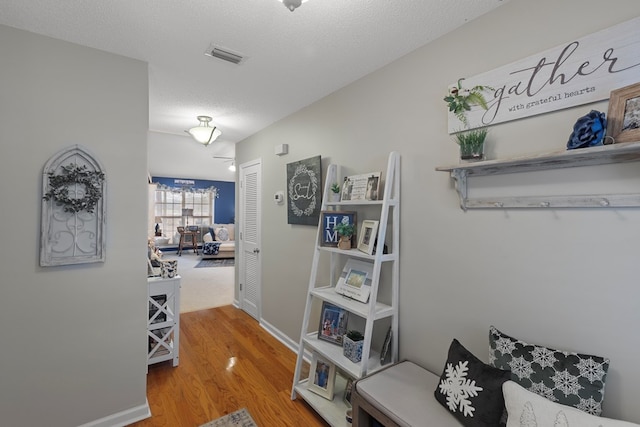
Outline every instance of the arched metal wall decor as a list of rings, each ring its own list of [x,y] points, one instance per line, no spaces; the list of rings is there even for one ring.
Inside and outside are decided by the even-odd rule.
[[[63,150],[51,157],[44,167],[43,174],[40,266],[54,266],[86,263],[105,262],[105,222],[106,204],[105,200],[106,184],[104,169],[99,161],[83,147],[75,145]]]

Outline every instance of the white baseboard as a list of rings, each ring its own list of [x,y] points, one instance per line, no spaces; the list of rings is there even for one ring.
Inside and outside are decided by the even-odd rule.
[[[145,404],[117,413],[108,416],[79,426],[80,427],[123,427],[132,424],[135,422],[151,417],[151,412],[147,400],[145,400]]]
[[[297,353],[299,347],[298,343],[292,340],[278,329],[263,319],[260,319],[260,326],[268,332],[282,343],[292,351],[292,352]]]
[[[278,329],[263,319],[262,318],[259,325],[293,352],[297,354],[299,347],[299,343],[292,340]],[[309,363],[312,359],[312,355],[309,350],[305,350],[303,358]]]

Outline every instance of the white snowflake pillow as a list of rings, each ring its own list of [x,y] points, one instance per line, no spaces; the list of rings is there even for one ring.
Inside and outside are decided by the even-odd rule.
[[[489,335],[490,349],[489,362],[497,368],[512,370],[511,379],[526,389],[552,401],[573,407],[594,415],[600,415],[602,411],[602,403],[604,396],[605,381],[610,361],[602,357],[556,350],[536,345],[529,344],[504,334],[491,325]]]
[[[497,426],[504,410],[504,400],[502,390],[502,384],[510,378],[510,372],[492,367],[482,362],[454,339],[450,346],[446,363],[437,388],[434,393],[436,399],[446,408],[466,427],[493,427]]]
[[[640,425],[591,415],[571,407],[552,402],[538,395],[528,391],[513,381],[508,381],[503,384],[503,390],[508,417],[507,427],[543,427],[547,426],[568,427],[640,427]]]

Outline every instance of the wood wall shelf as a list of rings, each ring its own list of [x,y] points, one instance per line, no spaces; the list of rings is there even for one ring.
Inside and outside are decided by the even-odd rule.
[[[548,152],[504,159],[483,161],[449,166],[437,167],[436,171],[449,172],[454,181],[459,195],[462,210],[477,208],[563,208],[588,207],[602,208],[611,207],[640,207],[640,194],[620,195],[589,195],[508,197],[500,198],[484,198],[472,199],[468,197],[467,184],[467,178],[474,176],[484,176],[537,171],[640,161],[640,141],[621,143],[582,149]]]

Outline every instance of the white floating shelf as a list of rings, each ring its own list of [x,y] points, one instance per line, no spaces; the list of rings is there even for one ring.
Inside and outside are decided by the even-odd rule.
[[[640,207],[640,194],[584,195],[553,196],[551,197],[537,196],[473,199],[468,197],[467,178],[474,176],[484,176],[537,171],[640,161],[640,141],[571,150],[547,152],[505,159],[482,161],[450,166],[437,167],[436,171],[449,172],[456,185],[456,189],[459,195],[462,210],[477,208],[574,208],[578,207],[601,208]]]

